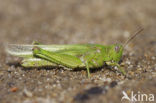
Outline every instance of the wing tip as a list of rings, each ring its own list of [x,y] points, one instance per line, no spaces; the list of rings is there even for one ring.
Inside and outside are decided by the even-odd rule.
[[[5,45],[4,43],[5,50],[8,54],[16,56],[21,56],[19,57],[24,56],[31,55],[32,53],[31,48],[29,47],[26,46],[28,45],[14,44],[10,44],[6,43]]]

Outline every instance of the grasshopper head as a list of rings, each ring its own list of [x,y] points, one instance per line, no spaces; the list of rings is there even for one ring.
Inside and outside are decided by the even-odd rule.
[[[116,62],[119,62],[121,58],[123,53],[123,49],[124,49],[122,45],[120,44],[114,44],[113,46],[112,44],[110,51],[109,50],[109,55],[111,59],[112,60]]]
[[[109,56],[111,60],[116,61],[114,62],[119,62],[122,56],[123,50],[127,44],[137,36],[143,29],[144,28],[140,28],[126,41],[123,45],[119,44],[115,44],[110,46]]]

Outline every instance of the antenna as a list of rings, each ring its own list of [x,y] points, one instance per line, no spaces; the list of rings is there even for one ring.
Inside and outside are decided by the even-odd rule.
[[[132,40],[142,31],[143,31],[143,28],[141,27],[139,27],[135,33],[130,37],[128,39],[123,45],[124,49],[126,45]]]

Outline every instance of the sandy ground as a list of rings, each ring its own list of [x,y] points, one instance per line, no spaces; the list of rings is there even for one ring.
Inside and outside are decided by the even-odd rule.
[[[156,96],[156,5],[156,0],[84,0],[19,0],[0,0],[0,59],[0,103],[96,103],[129,103],[128,99],[121,101],[123,95],[121,91],[125,91],[130,98],[132,92],[138,95],[145,94],[152,94]],[[93,71],[92,70],[91,79],[87,78],[85,70],[75,71],[70,71],[59,68],[48,69],[44,68],[25,69],[14,63],[12,63],[18,59],[7,54],[4,49],[4,45],[7,43],[26,44],[30,44],[35,40],[39,41],[45,44],[71,44],[96,43],[106,45],[117,43],[122,43],[127,40],[130,35],[136,30],[138,26],[144,27],[144,31],[127,46],[124,52],[123,60],[125,71],[128,73],[126,78],[117,72],[114,72],[106,67]],[[145,102],[145,97],[143,102]],[[148,99],[147,103],[149,103]],[[155,98],[156,103],[156,97]]]

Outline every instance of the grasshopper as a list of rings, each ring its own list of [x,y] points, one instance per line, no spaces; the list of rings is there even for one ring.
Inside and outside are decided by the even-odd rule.
[[[137,35],[144,29],[140,28],[137,32],[126,41],[123,45],[121,44],[116,44],[105,46],[106,45],[94,44],[83,44],[61,45],[43,45],[37,42],[35,42],[31,45],[11,44],[7,45],[6,51],[10,54],[15,56],[22,57],[23,59],[21,63],[22,66],[27,68],[31,67],[42,67],[62,66],[70,70],[72,69],[73,70],[79,68],[79,69],[86,68],[88,76],[89,78],[90,76],[90,69],[93,69],[101,67],[105,64],[109,65],[110,66],[114,66],[118,67],[119,71],[123,74],[125,75],[126,74],[123,68],[120,67],[119,61],[121,60],[125,46]]]

